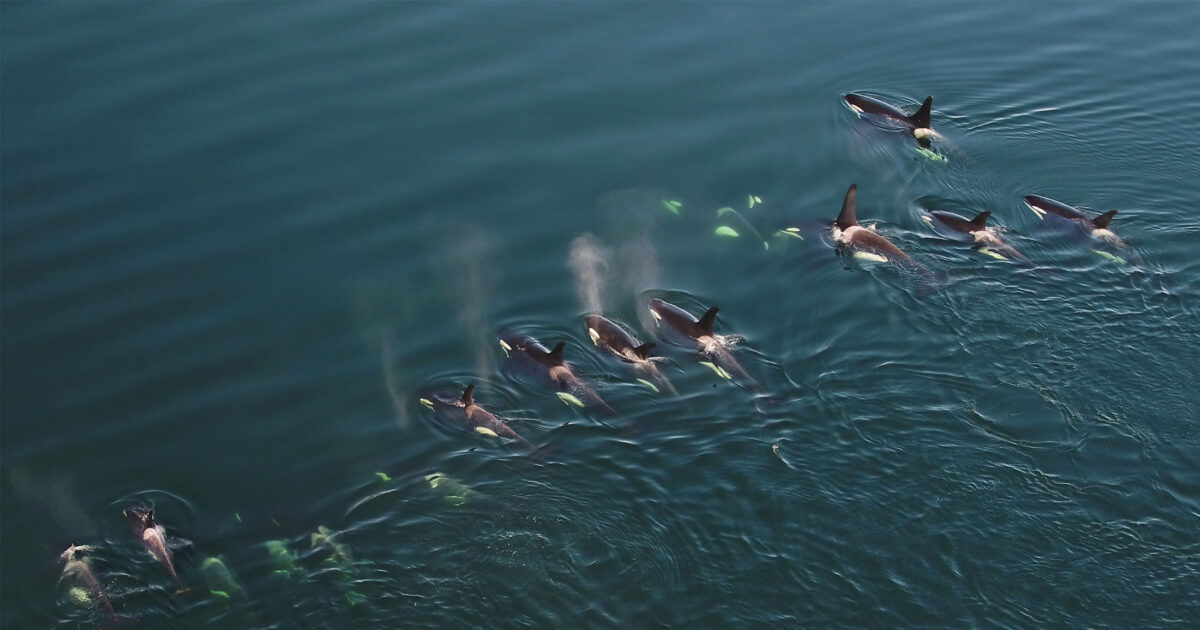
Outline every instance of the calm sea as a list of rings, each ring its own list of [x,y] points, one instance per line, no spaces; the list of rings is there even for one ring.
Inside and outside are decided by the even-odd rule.
[[[0,378],[0,625],[6,628],[794,628],[1191,628],[1200,620],[1200,166],[1200,3],[1126,2],[690,2],[61,2],[4,2],[0,9],[1,340]],[[601,312],[646,342],[658,339],[646,302],[659,296],[695,314],[720,306],[716,327],[758,387],[733,384],[688,349],[661,344],[657,364],[678,393],[653,389],[591,344],[583,316]],[[497,335],[514,332],[565,345],[565,358],[615,413],[579,406],[507,366]],[[928,275],[838,254],[825,233],[850,183],[858,183],[858,216],[930,270]],[[456,396],[470,383],[479,402],[540,448],[534,455],[434,417],[419,400]],[[999,259],[929,228],[925,210],[992,214],[991,222],[1032,264]],[[858,118],[841,98],[862,91],[911,112],[933,95],[933,155],[902,133]],[[1032,192],[1082,208],[1087,215],[1119,209],[1111,227],[1128,246],[1113,250],[1021,203]],[[145,550],[121,512],[153,505],[183,586]],[[72,541],[84,546],[99,591],[58,559]]]

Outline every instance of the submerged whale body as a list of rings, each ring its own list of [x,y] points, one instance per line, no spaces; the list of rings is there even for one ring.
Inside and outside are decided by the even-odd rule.
[[[102,610],[109,615],[114,615],[115,612],[104,588],[97,577],[92,567],[89,556],[95,549],[91,546],[72,543],[59,557],[63,565],[60,580],[70,585],[72,599],[80,604],[93,605],[98,603]]]

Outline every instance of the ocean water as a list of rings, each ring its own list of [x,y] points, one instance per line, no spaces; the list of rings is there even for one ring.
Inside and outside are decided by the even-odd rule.
[[[5,2],[0,8],[0,315],[0,549],[3,628],[720,627],[1194,627],[1200,617],[1200,115],[1200,5],[1193,3],[274,3]],[[583,317],[600,312],[648,342],[662,334],[645,306],[657,296],[697,314],[719,305],[716,327],[756,384],[729,382],[688,349],[663,343],[655,351],[675,393],[653,390],[591,344]],[[577,406],[509,365],[497,337],[510,332],[566,344],[565,359],[614,412]],[[930,272],[840,256],[827,234],[849,184],[858,183],[858,215]],[[992,212],[991,222],[1031,263],[1000,260],[930,229],[923,211]],[[438,419],[420,401],[457,396],[470,383],[477,401],[538,447],[535,454]],[[846,92],[865,92],[910,112],[933,94],[933,157],[902,132],[859,117],[841,102]],[[1127,246],[1112,249],[1023,205],[1024,194],[1044,195],[1095,213],[1119,209],[1111,227]],[[122,512],[152,505],[165,531],[180,583],[144,549]],[[85,546],[100,592],[63,573],[60,554],[73,542]]]

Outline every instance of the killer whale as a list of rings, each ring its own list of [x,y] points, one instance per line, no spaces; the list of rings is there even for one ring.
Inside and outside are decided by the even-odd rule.
[[[184,587],[175,568],[171,552],[167,547],[165,529],[156,521],[153,507],[134,507],[123,511],[135,533],[139,538],[149,554],[165,567],[178,586]]]
[[[870,229],[861,226],[857,221],[856,208],[857,184],[851,184],[845,195],[841,210],[831,229],[831,234],[834,242],[850,248],[856,253],[866,254],[860,257],[879,262],[907,263],[911,262],[911,257],[881,235]]]
[[[931,118],[932,96],[927,97],[917,111],[911,115],[906,114],[895,107],[872,97],[855,93],[848,93],[843,96],[844,101],[852,110],[861,115],[875,116],[904,127],[920,142],[922,146],[928,148],[931,138],[937,135],[931,127]]]
[[[943,279],[912,258],[887,239],[873,230],[862,226],[857,221],[856,210],[857,184],[851,184],[846,193],[841,210],[830,231],[830,236],[839,249],[848,249],[855,257],[876,262],[889,262],[909,269],[919,274],[924,281],[924,285],[919,288],[919,294],[925,296],[937,285],[941,283]]]
[[[638,378],[645,384],[657,391],[660,385],[673,394],[677,394],[673,386],[656,364],[656,359],[650,352],[658,345],[652,342],[641,344],[628,332],[618,324],[599,315],[590,315],[585,318],[585,323],[589,337],[598,348],[602,348],[625,363],[631,365],[637,373],[649,377],[650,380]]]
[[[470,383],[465,389],[460,399],[451,400],[435,395],[420,398],[421,404],[432,410],[443,420],[469,429],[486,436],[504,438],[515,441],[530,452],[537,450],[535,446],[517,433],[505,422],[475,402],[473,396],[475,385]]]
[[[660,331],[660,337],[669,343],[694,348],[711,361],[707,364],[720,376],[755,391],[760,389],[757,383],[740,364],[733,355],[726,340],[715,333],[714,326],[718,307],[711,307],[698,319],[682,308],[658,298],[651,298],[648,305],[650,313]]]
[[[969,236],[978,247],[987,254],[1007,259],[1011,258],[1026,263],[1030,263],[1028,259],[1011,245],[1004,241],[994,229],[987,227],[987,220],[992,215],[992,211],[983,211],[970,220],[952,213],[939,211],[926,211],[926,221],[931,223],[935,221],[949,230]]]
[[[1121,240],[1109,227],[1111,220],[1119,211],[1110,210],[1090,219],[1077,209],[1064,203],[1045,197],[1037,195],[1027,195],[1022,198],[1024,202],[1040,219],[1050,214],[1074,223],[1093,238],[1121,247],[1125,246]]]
[[[104,588],[95,574],[87,555],[95,550],[90,546],[73,543],[58,557],[64,565],[59,579],[73,585],[70,590],[78,589],[82,595],[75,598],[82,603],[98,602],[103,611],[110,616],[116,614]]]
[[[550,351],[536,339],[528,335],[506,333],[500,336],[499,343],[509,362],[531,374],[547,386],[555,390],[559,398],[568,404],[580,407],[591,407],[613,416],[618,415],[589,385],[574,372],[573,367],[563,359],[565,342],[560,342]]]

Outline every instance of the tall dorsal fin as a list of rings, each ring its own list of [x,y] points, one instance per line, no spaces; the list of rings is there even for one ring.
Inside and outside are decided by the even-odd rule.
[[[987,220],[993,212],[990,211],[983,211],[974,217],[970,222],[972,225],[981,229],[987,226]]]
[[[560,341],[554,347],[549,354],[550,359],[557,365],[563,365],[563,353],[565,346],[565,342]]]
[[[468,407],[474,404],[473,397],[474,385],[470,383],[466,388],[463,394],[461,401],[464,407]]]
[[[930,124],[932,100],[932,96],[928,96],[925,100],[920,108],[910,118],[913,125],[917,128],[929,128]]]
[[[719,308],[714,306],[704,313],[697,323],[698,330],[703,334],[712,335],[714,331],[715,318]]]
[[[1107,229],[1108,226],[1112,219],[1118,212],[1117,210],[1111,210],[1100,215],[1092,219],[1092,222],[1095,229]]]
[[[145,514],[143,518],[143,523],[145,528],[151,528],[156,526],[155,519],[154,509],[150,508]]]
[[[856,198],[857,184],[851,184],[845,196],[841,212],[836,221],[837,228],[844,230],[852,226],[858,225],[856,218]]]
[[[651,350],[658,345],[652,342],[649,342],[632,349],[635,355],[642,359],[649,359]]]

